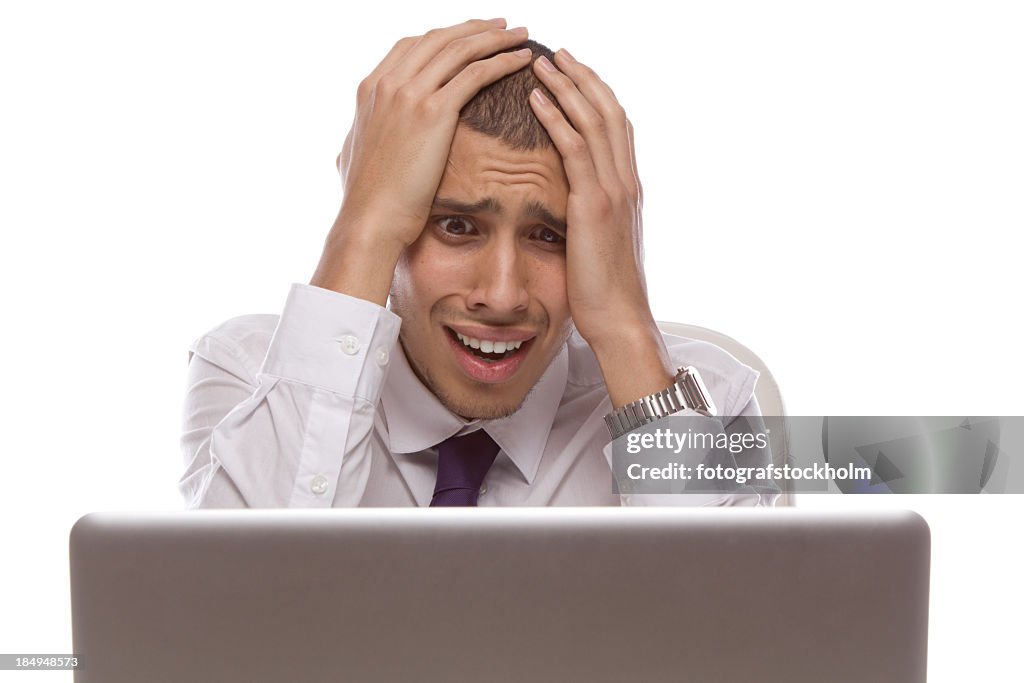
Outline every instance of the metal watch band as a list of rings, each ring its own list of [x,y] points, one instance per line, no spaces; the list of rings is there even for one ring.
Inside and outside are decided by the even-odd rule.
[[[715,416],[718,412],[696,368],[692,366],[678,368],[673,385],[666,389],[628,404],[605,416],[605,423],[613,440],[626,433],[660,418],[690,408],[706,416]]]

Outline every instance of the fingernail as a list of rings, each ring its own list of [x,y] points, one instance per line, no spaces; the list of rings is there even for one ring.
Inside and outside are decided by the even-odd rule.
[[[495,18],[493,19],[488,20],[488,24],[489,23],[495,24],[500,26],[505,24],[507,19],[503,18]]]
[[[532,55],[532,50],[529,48],[524,48],[517,50],[513,53],[519,57],[523,57]]]
[[[575,63],[576,61],[575,59],[567,49],[562,48],[558,51],[563,54],[566,59],[571,63]]]
[[[528,31],[526,27],[516,27],[518,28],[508,29],[509,33],[513,33],[517,34],[526,35]]]
[[[556,70],[554,66],[545,56],[541,55],[536,61],[539,63],[542,68],[549,72],[553,72]]]
[[[546,105],[550,104],[549,100],[548,100],[537,87],[532,91],[532,95],[538,103],[542,105]],[[543,59],[543,57],[540,58]]]

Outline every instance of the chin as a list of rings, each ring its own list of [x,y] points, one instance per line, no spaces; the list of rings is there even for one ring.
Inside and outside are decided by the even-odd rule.
[[[477,419],[494,420],[508,417],[517,412],[525,401],[525,397],[515,402],[490,400],[483,397],[476,399],[469,397],[455,397],[432,388],[441,403],[451,412],[467,420]]]
[[[511,416],[519,410],[527,398],[532,392],[537,380],[526,391],[522,387],[523,377],[518,377],[516,382],[487,384],[462,378],[457,367],[435,370],[431,368],[429,362],[423,362],[413,353],[409,353],[405,337],[400,337],[404,352],[414,373],[447,410],[467,420],[478,419],[494,420]],[[442,366],[448,359],[442,358],[437,363]]]

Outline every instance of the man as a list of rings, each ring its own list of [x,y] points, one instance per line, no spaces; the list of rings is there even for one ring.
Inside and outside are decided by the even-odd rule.
[[[613,492],[610,444],[603,417],[625,405],[675,386],[681,365],[697,367],[721,416],[760,414],[752,392],[758,374],[711,344],[662,336],[649,309],[641,260],[641,187],[637,174],[631,125],[609,86],[564,49],[555,54],[499,20],[469,22],[400,40],[358,88],[356,117],[338,160],[345,196],[311,283],[293,285],[281,316],[236,317],[199,339],[192,348],[182,444],[188,467],[179,484],[188,507],[299,507],[477,505],[771,504],[772,497],[756,494],[619,495]]]

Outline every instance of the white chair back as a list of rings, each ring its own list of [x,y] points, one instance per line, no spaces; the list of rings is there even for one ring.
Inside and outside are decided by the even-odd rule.
[[[755,395],[763,416],[785,416],[783,400],[776,380],[761,358],[743,344],[728,336],[710,329],[694,325],[657,321],[658,326],[663,332],[676,336],[710,342],[727,351],[737,359],[760,373],[755,389]],[[788,426],[781,430],[773,429],[769,438],[772,452],[773,464],[782,467],[789,459],[789,441]],[[795,502],[793,492],[785,489],[775,505],[780,506],[793,506]]]

